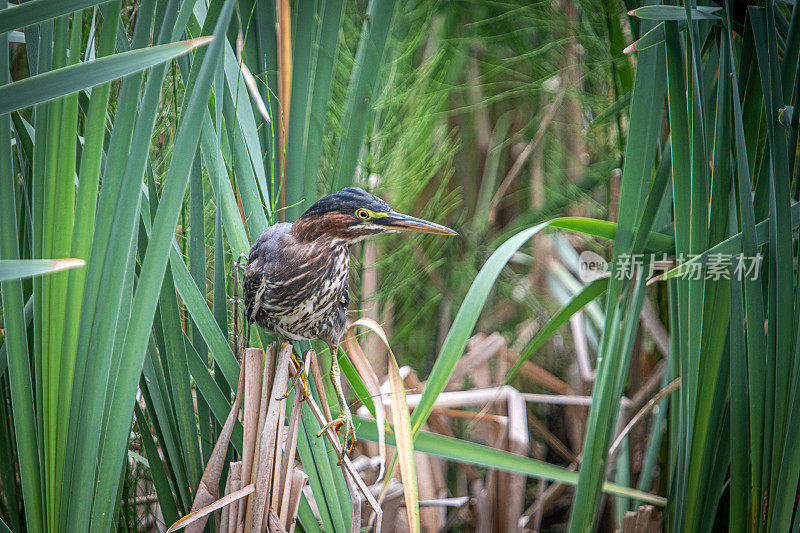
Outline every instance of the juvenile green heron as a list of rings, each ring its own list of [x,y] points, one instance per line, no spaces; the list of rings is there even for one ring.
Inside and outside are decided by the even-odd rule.
[[[245,270],[244,293],[247,321],[255,323],[276,335],[282,342],[318,339],[328,343],[332,361],[330,375],[338,400],[339,416],[327,424],[320,433],[329,427],[344,428],[343,454],[355,442],[354,427],[351,414],[342,391],[337,355],[339,343],[345,331],[348,295],[349,247],[372,235],[388,232],[421,232],[445,235],[458,235],[447,227],[395,212],[383,200],[359,188],[349,187],[319,199],[295,223],[280,223],[270,227],[259,237],[251,248]]]

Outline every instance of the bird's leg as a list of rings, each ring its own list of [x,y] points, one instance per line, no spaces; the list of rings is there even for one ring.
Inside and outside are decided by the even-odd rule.
[[[310,397],[310,391],[304,366],[302,360],[298,360],[293,350],[290,355],[292,361],[297,368],[297,374],[290,385],[285,394],[277,399],[282,400],[288,398],[293,389],[295,389],[298,381],[302,382],[303,388],[303,393],[304,397]],[[281,349],[290,344],[287,340],[281,344]]]
[[[317,435],[319,437],[329,428],[334,427],[338,434],[344,425],[344,439],[342,445],[342,451],[338,461],[340,465],[345,454],[349,454],[353,447],[356,441],[354,424],[350,410],[343,393],[340,378],[340,368],[338,362],[338,343],[335,347],[329,344],[329,348],[331,352],[331,364],[330,377],[337,396],[340,412],[338,417],[328,423],[321,429]]]

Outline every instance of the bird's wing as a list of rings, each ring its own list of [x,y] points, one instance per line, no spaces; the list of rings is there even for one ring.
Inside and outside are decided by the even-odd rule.
[[[285,223],[270,227],[259,237],[251,249],[247,265],[245,269],[244,285],[245,303],[248,321],[254,322],[259,309],[263,309],[274,316],[289,313],[297,307],[307,292],[303,290],[314,278],[314,269],[307,256],[307,252],[303,246],[299,246],[290,234],[291,224]]]

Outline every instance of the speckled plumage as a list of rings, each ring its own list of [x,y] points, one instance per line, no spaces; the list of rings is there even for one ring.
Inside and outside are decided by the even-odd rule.
[[[246,313],[247,319],[272,332],[277,336],[289,340],[304,340],[319,339],[335,346],[345,331],[346,312],[349,301],[347,278],[349,270],[349,245],[346,241],[324,236],[308,242],[300,242],[292,232],[292,223],[281,223],[268,228],[257,240],[251,249],[245,270],[244,287]]]

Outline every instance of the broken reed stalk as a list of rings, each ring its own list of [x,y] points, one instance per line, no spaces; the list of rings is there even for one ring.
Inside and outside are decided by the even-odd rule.
[[[281,466],[279,486],[282,490],[279,506],[279,518],[282,523],[287,523],[288,516],[295,516],[297,511],[292,500],[293,490],[286,490],[288,476],[292,476],[292,487],[297,481],[297,472],[303,475],[307,481],[308,476],[300,470],[294,467],[297,443],[299,432],[299,425],[301,418],[303,397],[298,391],[295,395],[289,422],[289,428],[286,443],[286,452]],[[305,372],[308,375],[310,360],[307,353],[304,358]],[[299,506],[299,494],[296,505]],[[291,509],[293,514],[288,514]]]
[[[275,378],[275,386],[269,395],[262,398],[267,398],[269,403],[265,423],[261,426],[259,452],[251,477],[251,481],[255,478],[256,491],[254,497],[248,501],[248,510],[245,529],[257,532],[261,530],[261,526],[265,517],[265,509],[269,512],[268,500],[275,460],[275,447],[278,436],[278,428],[283,428],[283,421],[279,418],[282,411],[281,406],[285,405],[285,400],[281,398],[285,393],[288,376],[288,367],[291,353],[293,348],[290,343],[280,349]]]
[[[220,434],[196,492],[190,515],[193,515],[219,498],[218,488],[225,460],[226,453],[230,439],[238,414],[245,383],[244,374],[240,372],[235,399],[233,405]],[[201,533],[205,526],[206,518],[199,518],[187,527],[187,531]]]
[[[277,354],[277,344],[268,347],[266,357],[260,349],[247,349],[244,355],[235,400],[199,486],[191,513],[179,520],[169,528],[170,532],[186,527],[191,531],[202,532],[209,514],[222,508],[219,530],[228,533],[274,531],[290,531],[294,529],[301,497],[309,476],[294,465],[302,401],[302,387],[298,387],[292,406],[288,431],[284,423],[286,412],[286,392],[292,346],[288,345]],[[244,437],[242,461],[231,463],[225,493],[222,498],[218,497],[217,491],[231,434],[242,401],[244,405],[243,421]]]
[[[251,479],[251,472],[258,431],[258,415],[260,408],[263,362],[263,352],[258,349],[248,348],[245,353],[242,367],[245,373],[245,399],[243,423],[244,429],[243,436],[242,471],[241,477],[242,481]],[[236,523],[241,523],[244,519],[247,505],[243,502],[239,507]]]

